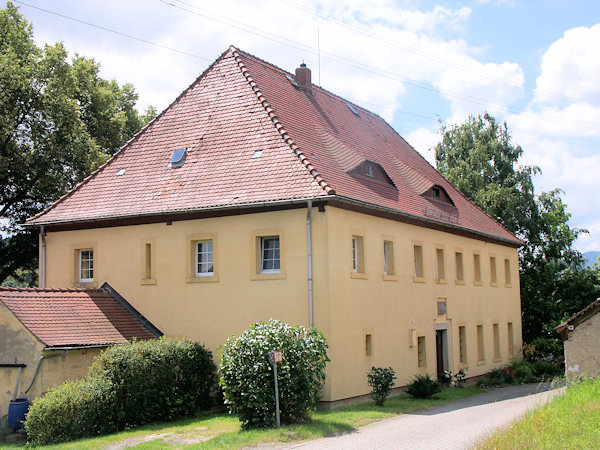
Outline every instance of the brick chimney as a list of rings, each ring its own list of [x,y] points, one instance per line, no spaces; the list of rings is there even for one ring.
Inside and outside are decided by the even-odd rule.
[[[304,62],[299,66],[301,67],[295,69],[295,76],[296,80],[302,87],[304,89],[310,92],[312,87],[311,80],[311,70],[307,68]]]

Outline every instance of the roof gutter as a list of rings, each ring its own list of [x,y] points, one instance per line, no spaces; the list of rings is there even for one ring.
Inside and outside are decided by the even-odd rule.
[[[453,230],[481,237],[489,241],[494,241],[503,243],[517,248],[525,244],[520,240],[516,241],[489,234],[458,225],[453,224],[407,213],[391,208],[377,205],[346,197],[336,195],[334,200],[340,202],[340,203],[373,210],[403,218],[410,221],[414,221],[427,224],[434,225],[438,227],[453,229]]]
[[[194,213],[239,210],[266,207],[299,206],[304,206],[308,200],[315,201],[330,201],[336,198],[335,194],[317,197],[308,197],[296,199],[255,202],[241,204],[206,207],[164,211],[126,215],[101,216],[101,217],[54,221],[37,221],[34,223],[26,223],[22,225],[26,228],[34,228],[51,225],[63,225],[83,223],[98,222],[110,220],[117,220],[139,218],[148,218],[160,216],[173,216]]]

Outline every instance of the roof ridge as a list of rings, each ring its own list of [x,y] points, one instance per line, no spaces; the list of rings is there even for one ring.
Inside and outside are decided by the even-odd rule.
[[[250,75],[248,68],[246,67],[239,54],[240,52],[248,56],[256,59],[260,59],[237,49],[236,47],[230,46],[231,52],[242,73],[272,122],[274,126],[281,136],[284,141],[296,155],[322,189],[329,195],[335,195],[335,191],[321,175],[300,148],[291,137],[278,118],[270,104],[267,100],[254,80]]]
[[[140,137],[142,133],[146,131],[151,125],[161,117],[174,105],[194,86],[203,78],[205,74],[209,71],[234,47],[232,46],[226,50],[201,73],[191,84],[178,95],[176,99],[172,102],[121,146],[106,162],[101,165],[89,175],[83,179],[55,201],[42,211],[31,217],[26,219],[25,223],[33,221],[44,215],[57,205],[72,195],[101,171],[102,171],[128,147]]]

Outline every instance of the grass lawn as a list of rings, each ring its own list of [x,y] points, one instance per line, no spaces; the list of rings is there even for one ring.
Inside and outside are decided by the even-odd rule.
[[[554,449],[591,449],[598,448],[600,441],[600,377],[595,380],[589,380],[568,385],[566,394],[559,396],[543,407],[527,414],[521,421],[517,422],[506,429],[494,435],[479,448],[484,449],[511,449],[522,448],[531,449],[535,448]]]
[[[371,402],[324,411],[315,412],[308,423],[283,427],[276,429],[241,431],[238,418],[226,414],[210,415],[167,423],[146,426],[115,434],[57,445],[47,448],[97,448],[121,444],[136,445],[140,448],[163,448],[171,446],[179,448],[191,447],[210,448],[238,448],[266,443],[288,443],[313,439],[348,432],[370,423],[397,415],[438,405],[483,392],[483,389],[475,387],[446,388],[432,400],[416,400],[405,394],[388,399],[383,407],[377,407]]]

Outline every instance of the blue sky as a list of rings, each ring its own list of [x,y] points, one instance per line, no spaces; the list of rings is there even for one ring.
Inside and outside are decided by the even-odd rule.
[[[68,50],[93,58],[101,64],[101,76],[135,84],[141,108],[151,104],[162,110],[206,68],[230,43],[292,72],[304,60],[313,71],[313,82],[382,115],[406,139],[433,164],[433,147],[439,141],[438,119],[450,124],[463,122],[469,115],[487,111],[507,124],[515,142],[524,148],[523,164],[540,166],[543,173],[535,178],[538,191],[561,188],[572,215],[571,225],[591,231],[575,244],[580,251],[600,250],[600,200],[597,194],[600,169],[600,2],[583,0],[561,1],[474,0],[470,1],[310,0],[203,1],[199,0],[56,0],[15,2],[24,16],[32,23],[38,44],[63,41]],[[153,45],[123,36],[124,34],[158,45]],[[74,21],[55,14],[72,17],[89,24]],[[91,24],[123,34],[117,34],[95,27]],[[40,11],[26,4],[53,12]]]

